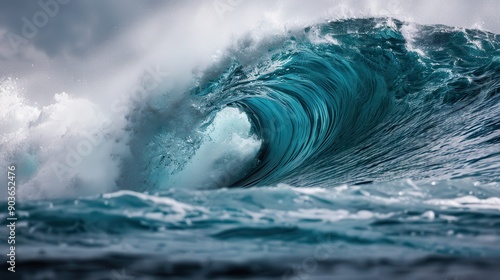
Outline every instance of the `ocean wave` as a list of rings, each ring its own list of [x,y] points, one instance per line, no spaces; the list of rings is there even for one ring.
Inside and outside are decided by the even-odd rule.
[[[455,29],[443,26],[421,26],[384,18],[372,19],[346,20],[317,25],[289,33],[279,42],[245,42],[229,53],[223,61],[226,65],[218,77],[203,80],[193,94],[206,98],[215,110],[226,106],[237,107],[248,115],[254,132],[263,143],[252,171],[243,176],[231,186],[251,186],[288,182],[310,186],[342,182],[364,183],[389,178],[416,178],[435,177],[448,178],[491,173],[499,165],[489,160],[496,158],[498,131],[494,129],[498,120],[499,41],[496,35],[476,30]],[[492,174],[491,180],[498,179]]]

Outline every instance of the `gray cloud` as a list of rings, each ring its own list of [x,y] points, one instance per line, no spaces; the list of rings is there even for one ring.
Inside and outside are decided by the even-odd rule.
[[[59,3],[54,0],[35,0],[33,1],[2,1],[0,12],[0,26],[8,31],[2,40],[9,40],[8,33],[17,35],[27,40],[21,40],[22,44],[32,45],[37,49],[52,57],[62,52],[70,55],[83,56],[103,42],[113,37],[138,19],[166,4],[165,1],[154,0],[138,1],[127,1],[113,0],[103,1],[93,0],[89,1],[71,0],[64,0]],[[32,35],[36,29],[36,35],[31,38],[25,34]],[[45,23],[42,27],[38,27],[36,23]],[[42,17],[40,13],[44,13],[46,18]],[[67,1],[67,4],[59,4]]]

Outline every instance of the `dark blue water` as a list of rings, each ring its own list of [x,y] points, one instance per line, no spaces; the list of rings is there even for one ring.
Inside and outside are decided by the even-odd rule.
[[[178,105],[178,111],[159,115],[142,103],[129,115],[130,155],[122,159],[121,174],[117,181],[122,190],[95,196],[23,201],[19,205],[20,220],[17,230],[19,279],[167,279],[184,278],[241,279],[496,279],[500,272],[500,42],[497,34],[442,26],[421,26],[390,19],[361,19],[323,23],[257,42],[244,37],[210,68],[197,72],[196,82]],[[6,214],[1,213],[2,236],[6,235]],[[207,150],[218,150],[216,159],[205,156]]]

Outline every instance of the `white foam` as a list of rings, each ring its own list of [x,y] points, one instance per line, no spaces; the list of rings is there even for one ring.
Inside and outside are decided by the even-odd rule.
[[[327,190],[323,188],[317,187],[309,187],[311,188],[303,187],[297,187],[292,189],[295,190],[293,191],[300,193],[310,195],[319,194],[327,192]]]
[[[418,29],[416,25],[416,24],[410,22],[402,26],[401,31],[402,34],[406,41],[405,46],[408,51],[417,53],[419,56],[424,57],[426,56],[425,52],[421,49],[417,48],[414,43],[415,43],[415,38],[418,34]]]
[[[208,213],[208,210],[206,208],[199,206],[194,206],[184,203],[178,201],[174,199],[168,197],[149,195],[142,193],[135,192],[133,191],[124,190],[115,192],[112,193],[104,194],[103,197],[105,199],[119,198],[125,196],[132,196],[142,200],[154,202],[153,203],[158,206],[162,205],[166,205],[170,207],[173,211],[184,216],[189,212],[197,211],[205,213]]]
[[[20,90],[14,81],[9,78],[0,83],[0,120],[2,120],[0,123],[0,146],[7,148],[12,148],[15,144],[25,140],[28,136],[29,123],[37,119],[40,113],[40,109],[33,106],[28,105],[24,97],[17,94]],[[2,158],[6,158],[3,155]]]
[[[1,123],[0,148],[1,157],[0,166],[3,170],[9,164],[17,164],[19,186],[16,193],[22,198],[32,198],[90,194],[110,190],[114,187],[114,178],[117,172],[117,167],[111,156],[112,150],[116,148],[116,142],[105,139],[106,133],[110,133],[110,128],[105,125],[107,120],[90,101],[84,98],[74,98],[66,93],[54,94],[54,101],[51,105],[40,107],[30,105],[22,96],[19,87],[11,80],[7,79],[0,86],[0,105],[2,112],[0,116]]]
[[[324,222],[331,222],[329,223],[337,222],[343,220],[358,220],[381,219],[385,219],[390,217],[394,215],[393,213],[377,213],[370,211],[366,210],[362,210],[355,212],[350,212],[347,210],[342,209],[334,210],[323,208],[313,208],[311,209],[300,209],[296,211],[292,211],[262,210],[266,213],[276,215],[281,219],[286,218],[299,219],[305,219],[320,220]]]
[[[463,196],[458,198],[450,199],[435,199],[427,200],[426,203],[434,205],[444,206],[449,207],[458,208],[481,209],[491,209],[500,210],[500,198],[496,197],[492,197],[484,199],[481,199],[474,196]]]

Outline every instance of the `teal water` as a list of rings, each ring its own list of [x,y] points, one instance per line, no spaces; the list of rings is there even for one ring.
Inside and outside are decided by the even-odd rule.
[[[500,43],[498,35],[482,31],[440,26],[422,26],[389,19],[361,19],[331,22],[290,31],[285,35],[258,42],[243,38],[210,68],[198,72],[197,81],[179,104],[177,112],[159,116],[154,111],[136,110],[130,113],[130,154],[123,158],[118,183],[121,190],[94,196],[21,201],[18,212],[20,221],[17,227],[19,279],[163,279],[186,278],[241,279],[494,279],[499,272],[500,251]],[[205,158],[204,150],[218,150],[216,158]],[[2,213],[0,219],[4,236],[6,215]]]

